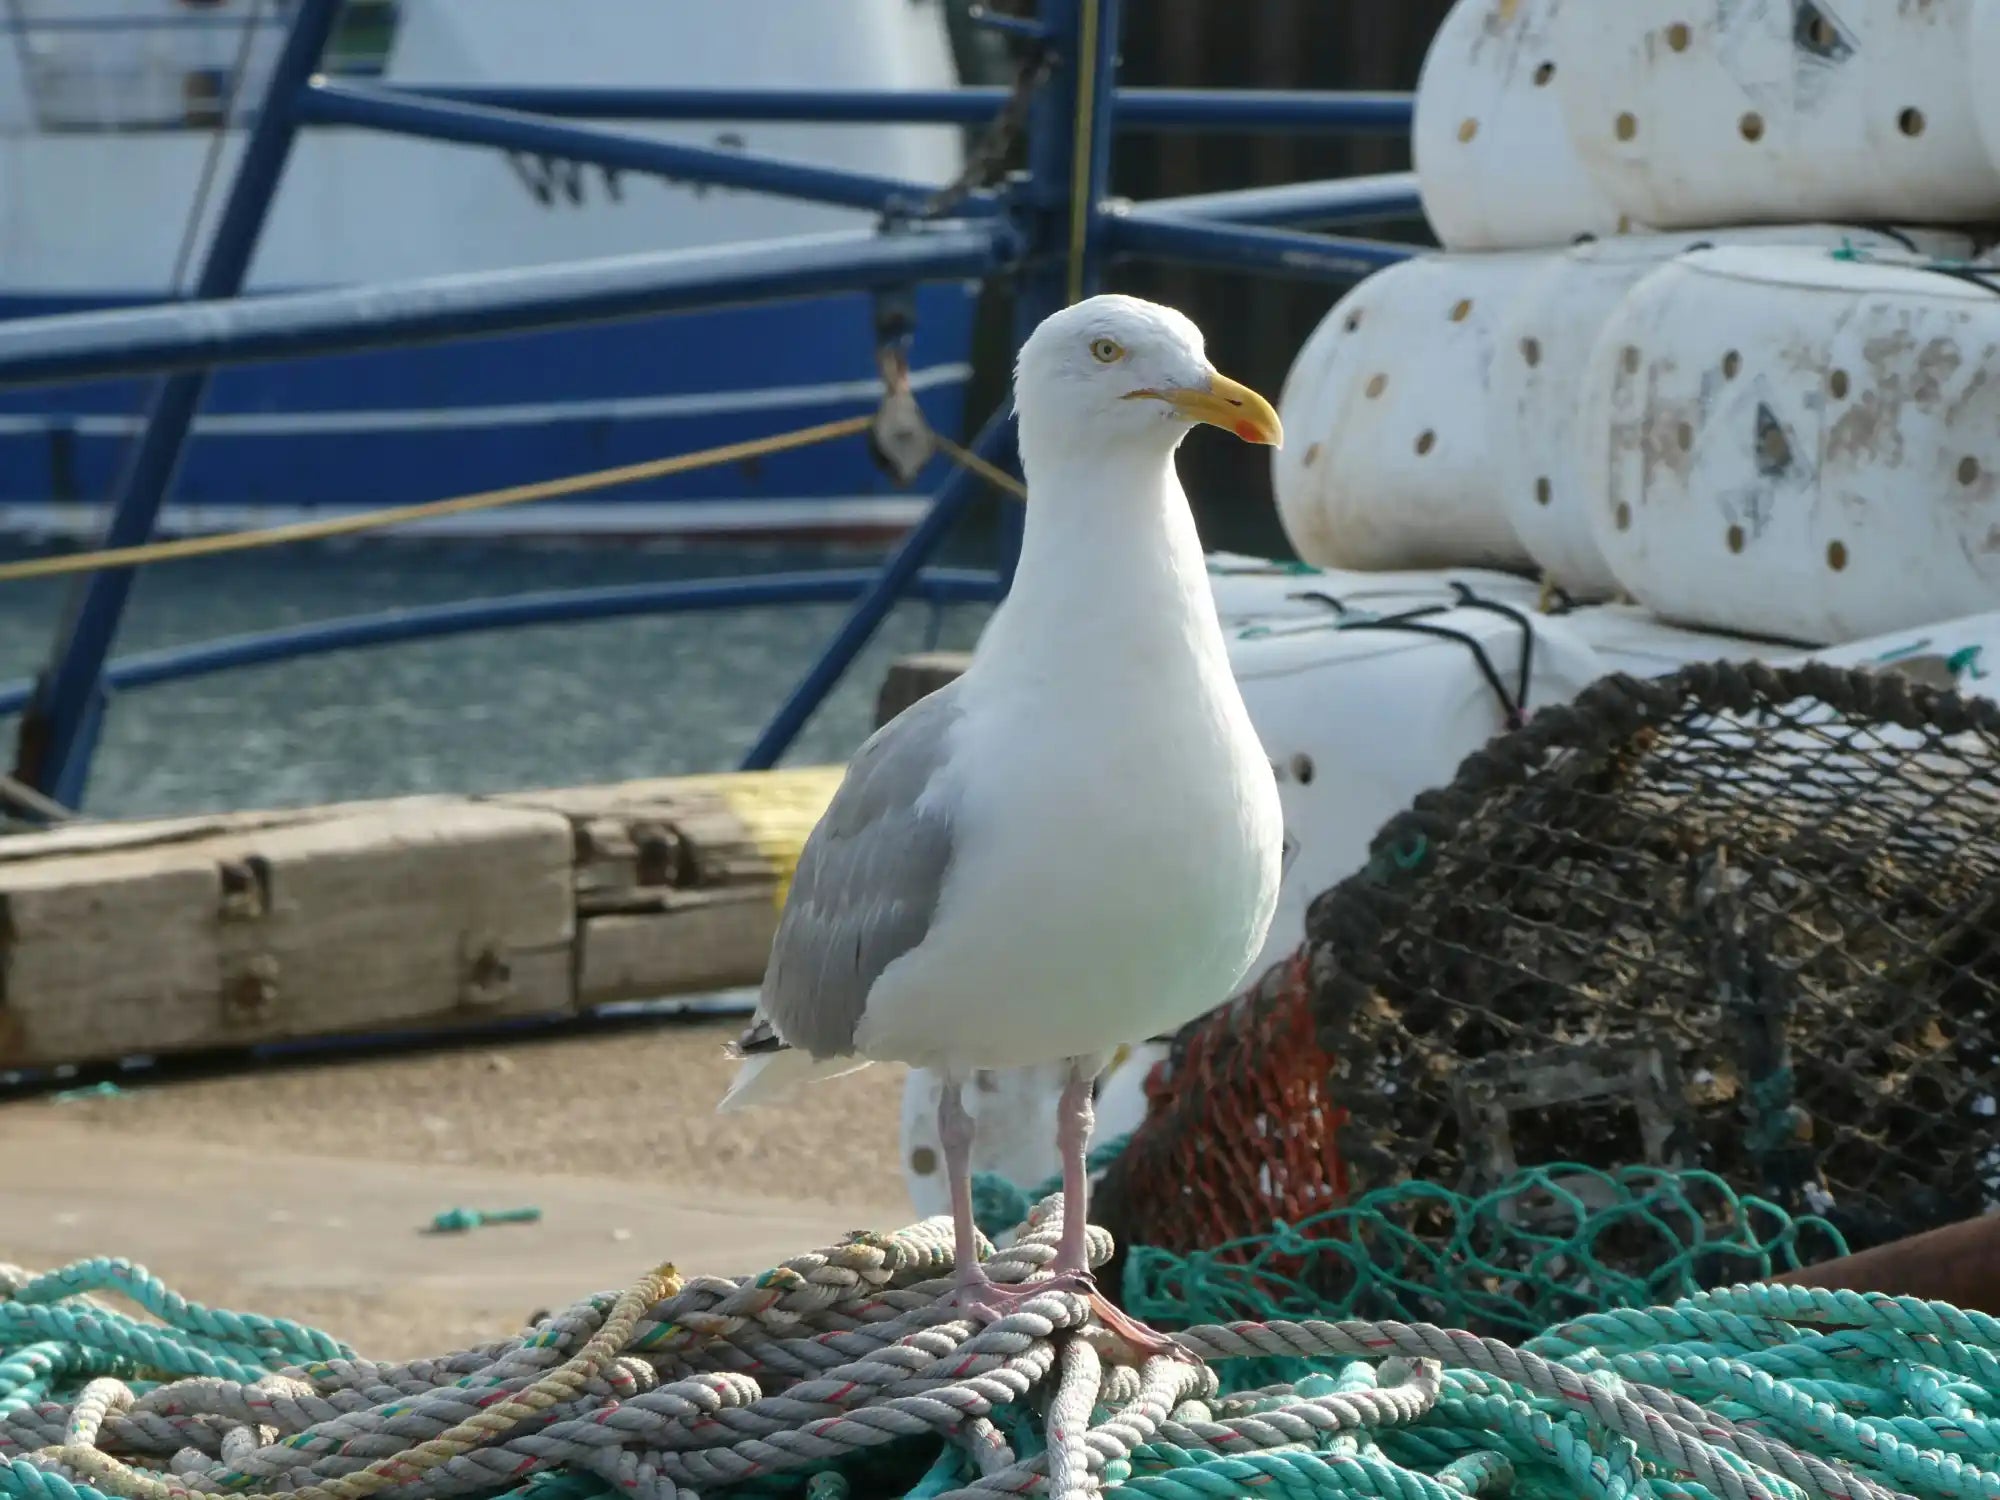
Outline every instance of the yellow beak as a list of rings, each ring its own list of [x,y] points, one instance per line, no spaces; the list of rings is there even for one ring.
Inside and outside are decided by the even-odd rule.
[[[1134,391],[1126,399],[1149,398],[1164,401],[1180,414],[1193,421],[1222,428],[1247,442],[1282,447],[1283,435],[1281,420],[1269,402],[1255,391],[1219,373],[1212,373],[1205,386]]]

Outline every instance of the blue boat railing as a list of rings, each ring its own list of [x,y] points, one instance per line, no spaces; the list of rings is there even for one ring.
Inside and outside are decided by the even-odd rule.
[[[1305,231],[1329,225],[1407,217],[1418,212],[1414,178],[1396,174],[1133,204],[1109,198],[1109,151],[1114,130],[1404,132],[1410,123],[1407,95],[1117,88],[1120,0],[1039,0],[1034,21],[997,17],[1045,63],[1026,110],[1026,171],[951,198],[946,216],[925,216],[938,185],[645,137],[589,122],[710,119],[979,124],[1003,108],[1007,91],[445,88],[330,79],[320,70],[343,0],[298,0],[190,299],[133,309],[0,322],[0,388],[158,374],[143,430],[115,487],[102,547],[124,550],[149,541],[214,366],[514,332],[569,323],[849,291],[894,296],[924,281],[1013,277],[1016,342],[1053,310],[1097,289],[1104,264],[1122,256],[1345,284],[1410,253],[1409,246]],[[306,125],[336,125],[543,155],[665,177],[866,209],[881,216],[877,231],[316,292],[241,297],[245,275],[297,132]],[[536,595],[341,620],[110,661],[133,577],[130,567],[104,568],[79,577],[43,671],[32,684],[0,685],[0,707],[21,709],[16,776],[67,807],[79,806],[111,691],[306,654],[501,626],[747,605],[852,600],[849,614],[741,761],[749,770],[773,766],[900,598],[998,598],[1010,573],[1018,529],[1009,528],[993,571],[931,571],[926,564],[984,481],[963,465],[953,470],[880,568]],[[1011,414],[989,416],[970,450],[989,464],[1012,464]]]

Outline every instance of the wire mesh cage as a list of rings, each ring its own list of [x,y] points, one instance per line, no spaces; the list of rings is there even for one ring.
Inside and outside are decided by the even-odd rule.
[[[1822,1215],[1858,1247],[1975,1215],[2000,1202],[2000,841],[2000,708],[1883,672],[1713,663],[1650,682],[1614,676],[1467,759],[1451,786],[1424,796],[1380,832],[1368,866],[1314,903],[1307,931],[1317,1028],[1344,1112],[1338,1155],[1361,1189],[1416,1177],[1482,1191],[1524,1166],[1557,1161],[1698,1168],[1794,1211]]]
[[[1630,1165],[1607,1171],[1568,1161],[1523,1168],[1481,1191],[1416,1180],[1356,1192],[1337,1140],[1348,1115],[1334,1088],[1333,1060],[1316,1039],[1305,957],[1275,966],[1234,1002],[1184,1029],[1150,1080],[1149,1115],[1111,1163],[1096,1213],[1121,1246],[1116,1276],[1127,1310],[1161,1326],[1265,1317],[1384,1318],[1433,1322],[1502,1338],[1533,1334],[1583,1312],[1666,1302],[1704,1288],[1769,1276],[1846,1254],[1839,1231],[1811,1214],[1795,1214],[1700,1170]]]
[[[1124,1286],[1155,1317],[1182,1303],[1225,1318],[1250,1308],[1435,1318],[1511,1335],[1637,1287],[1656,1297],[1784,1271],[1978,1213],[2000,1201],[2000,843],[2000,706],[1922,687],[1898,674],[1714,664],[1651,682],[1612,677],[1491,744],[1380,832],[1366,867],[1314,903],[1302,952],[1181,1033],[1151,1083],[1149,1116],[1105,1176],[1103,1219],[1133,1251]]]

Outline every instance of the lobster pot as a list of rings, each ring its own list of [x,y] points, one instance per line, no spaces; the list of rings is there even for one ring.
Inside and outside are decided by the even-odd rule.
[[[1576,467],[1575,422],[1585,369],[1602,327],[1627,292],[1651,270],[1689,249],[1715,245],[1802,245],[1835,248],[1845,245],[1890,255],[1912,247],[1936,256],[1968,256],[1974,247],[1967,236],[1940,230],[1883,231],[1828,225],[1800,225],[1631,237],[1587,243],[1553,257],[1514,300],[1501,332],[1491,379],[1489,435],[1495,454],[1504,510],[1520,543],[1549,577],[1578,599],[1606,598],[1618,584],[1594,537],[1590,514],[1596,502],[1593,476]]]
[[[1424,61],[1415,98],[1412,149],[1424,211],[1441,244],[1453,251],[1529,248],[1567,243],[1582,235],[1612,234],[1623,229],[1618,210],[1591,179],[1571,144],[1555,88],[1550,32],[1564,0],[1458,0],[1436,33]]]
[[[1287,442],[1273,456],[1273,485],[1284,529],[1301,558],[1318,566],[1370,570],[1478,566],[1522,571],[1531,565],[1500,504],[1486,422],[1488,380],[1498,334],[1511,300],[1541,263],[1541,256],[1510,254],[1418,257],[1378,272],[1334,306],[1301,351],[1279,397]]]
[[[1974,0],[1934,0],[1900,4],[1813,0],[1749,5],[1736,0],[1624,0],[1564,5],[1552,28],[1557,90],[1575,152],[1618,211],[1657,228],[1813,219],[1967,222],[2000,215],[2000,173],[1982,143],[1967,56]]]
[[[1577,430],[1580,470],[1604,481],[1591,517],[1600,549],[1623,588],[1658,614],[1685,622],[1812,643],[1837,643],[1985,610],[2000,602],[2000,347],[2000,294],[1977,281],[1914,266],[1854,262],[1798,249],[1734,248],[1684,256],[1643,279],[1608,320],[1586,373]]]

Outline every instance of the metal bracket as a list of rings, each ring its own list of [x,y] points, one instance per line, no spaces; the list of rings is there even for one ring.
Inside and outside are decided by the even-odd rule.
[[[1666,1167],[1681,1165],[1687,1127],[1682,1086],[1674,1050],[1644,1037],[1625,1042],[1556,1047],[1535,1052],[1490,1056],[1464,1065],[1452,1080],[1452,1093],[1460,1130],[1469,1190],[1492,1187],[1521,1168],[1513,1140],[1512,1118],[1521,1111],[1559,1112],[1563,1106],[1612,1100],[1634,1111],[1645,1163]],[[1566,1177],[1559,1184],[1596,1208],[1603,1195],[1594,1178]],[[1533,1217],[1532,1205],[1509,1205],[1502,1211],[1514,1218]]]
[[[915,328],[914,300],[906,290],[880,295],[876,303],[877,366],[885,392],[867,436],[872,459],[900,486],[912,484],[936,454],[936,439],[910,386],[910,350]]]

